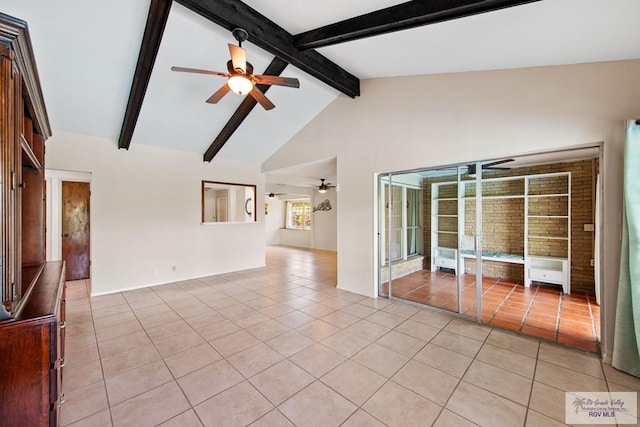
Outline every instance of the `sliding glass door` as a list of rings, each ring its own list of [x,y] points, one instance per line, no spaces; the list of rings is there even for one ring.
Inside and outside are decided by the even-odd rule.
[[[469,175],[467,166],[453,166],[446,168],[385,174],[379,177],[379,222],[378,226],[379,246],[379,295],[392,299],[396,298],[470,316],[476,317],[480,307],[476,283],[480,283],[477,276],[481,270],[481,259],[478,251],[480,239],[476,237],[477,221],[482,211],[470,200],[475,198],[475,183],[480,181],[480,175]]]
[[[458,313],[486,324],[593,351],[598,350],[600,336],[599,287],[599,230],[601,203],[599,197],[600,145],[552,153],[540,153],[438,168],[389,173],[379,176],[378,232],[379,240],[378,275],[379,295]]]

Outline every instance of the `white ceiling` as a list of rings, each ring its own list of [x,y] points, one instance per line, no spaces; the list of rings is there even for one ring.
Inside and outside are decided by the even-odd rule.
[[[319,49],[322,54],[360,78],[372,78],[563,64],[640,58],[640,0],[544,0],[536,3]],[[29,25],[46,102],[54,132],[65,131],[118,140],[149,6],[149,0],[114,0],[106,2],[79,0],[2,0],[0,11],[26,20]],[[172,8],[131,147],[146,144],[199,153],[203,153],[239,105],[241,98],[231,93],[215,106],[204,102],[225,80],[219,77],[170,72],[171,65],[218,70],[224,70],[228,56],[227,43],[235,42],[231,34],[175,3]],[[301,89],[274,87],[266,94],[277,106],[267,113],[257,106],[218,155],[222,157],[261,163],[302,128],[339,95],[336,91],[290,65],[281,75],[300,78]],[[248,4],[293,34],[402,2],[389,0],[325,0],[321,2],[302,2],[298,0],[245,0]],[[261,73],[273,57],[249,42],[244,45],[257,73]]]
[[[283,185],[301,187],[318,187],[321,183],[320,179],[325,179],[325,184],[337,184],[337,166],[336,159],[332,158],[301,164],[286,168],[283,168],[269,172],[266,177],[267,189],[270,191],[279,192],[278,187]]]

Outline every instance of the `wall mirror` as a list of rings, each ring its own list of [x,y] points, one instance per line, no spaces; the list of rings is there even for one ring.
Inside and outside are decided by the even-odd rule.
[[[256,222],[256,185],[210,181],[203,180],[201,185],[202,199],[202,223],[235,223]]]

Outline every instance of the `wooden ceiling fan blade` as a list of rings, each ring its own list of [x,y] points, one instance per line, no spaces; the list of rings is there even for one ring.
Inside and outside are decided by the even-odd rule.
[[[275,106],[258,88],[254,87],[252,91],[248,93],[266,110],[270,110],[274,108],[275,108]]]
[[[218,89],[211,97],[206,100],[207,103],[215,104],[219,102],[227,93],[229,93],[230,89],[227,83],[226,83]]]
[[[238,46],[232,44],[228,44],[232,62],[234,70],[243,74],[246,74],[247,66],[246,55],[246,51],[242,48]]]
[[[263,84],[283,86],[289,87],[298,88],[300,87],[299,79],[294,78],[290,78],[277,76],[265,75],[254,75],[253,77],[257,84]]]
[[[191,68],[174,66],[170,68],[172,71],[179,72],[195,73],[200,74],[214,75],[226,77],[228,77],[231,75],[229,73],[207,70]]]

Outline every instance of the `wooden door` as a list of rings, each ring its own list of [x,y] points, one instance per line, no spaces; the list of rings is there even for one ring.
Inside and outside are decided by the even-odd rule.
[[[90,278],[90,226],[89,222],[90,206],[90,183],[76,182],[62,181],[62,256],[66,263],[66,281]]]

